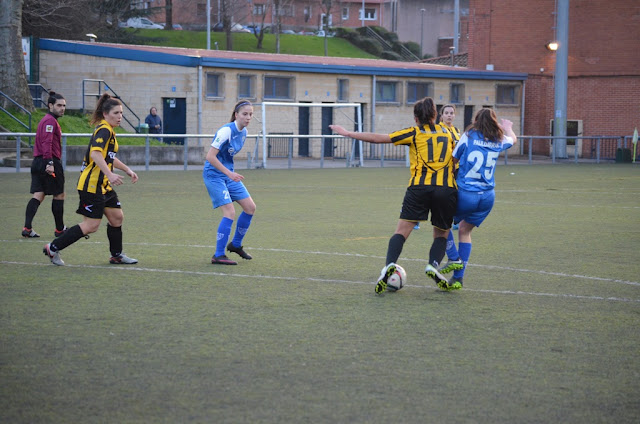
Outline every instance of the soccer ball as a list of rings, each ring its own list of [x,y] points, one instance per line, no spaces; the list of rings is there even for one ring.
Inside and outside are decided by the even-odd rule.
[[[406,272],[403,267],[399,265],[395,265],[396,269],[394,273],[388,277],[387,282],[387,291],[394,292],[401,289],[407,281],[407,277]]]

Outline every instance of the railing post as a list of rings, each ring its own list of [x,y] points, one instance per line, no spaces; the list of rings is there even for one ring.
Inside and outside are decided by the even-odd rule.
[[[288,167],[290,170],[292,166],[293,146],[293,139],[291,136],[288,141]]]
[[[68,136],[64,135],[62,137],[62,163],[63,169],[66,169],[67,159],[67,137]]]
[[[532,151],[533,137],[530,137],[529,141],[528,152],[528,163],[531,164],[532,164]]]
[[[21,146],[21,139],[19,135],[16,139],[16,172],[18,173],[20,172]]]
[[[147,171],[149,170],[150,158],[150,136],[147,134],[145,141],[145,170]]]
[[[186,136],[184,139],[184,170],[186,171],[188,167],[188,139]]]

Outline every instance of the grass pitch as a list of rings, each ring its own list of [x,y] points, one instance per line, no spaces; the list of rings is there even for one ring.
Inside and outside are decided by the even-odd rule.
[[[442,293],[423,275],[432,234],[427,223],[409,237],[399,263],[407,269],[409,284],[398,293],[376,296],[372,287],[384,263],[388,239],[394,231],[408,176],[408,169],[244,170],[245,182],[258,207],[244,246],[255,258],[232,267],[210,265],[220,213],[212,209],[199,172],[140,172],[140,182],[117,189],[125,211],[124,238],[126,254],[141,261],[135,266],[110,266],[105,228],[61,252],[66,267],[53,267],[40,250],[54,235],[48,196],[33,222],[42,239],[20,239],[29,186],[29,174],[0,174],[3,231],[0,259],[0,422],[384,423],[541,423],[636,423],[640,418],[640,254],[640,174],[634,165],[569,165],[565,166],[498,166],[497,171],[497,201],[491,216],[473,234],[473,250],[463,291]],[[66,226],[79,222],[73,172],[67,174]]]

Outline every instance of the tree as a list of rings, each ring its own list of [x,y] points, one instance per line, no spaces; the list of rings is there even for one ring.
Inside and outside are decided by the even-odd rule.
[[[23,0],[3,0],[0,10],[0,56],[3,58],[0,61],[0,90],[22,106],[29,110],[33,110],[33,105],[26,75],[25,65],[22,48],[22,16]],[[6,105],[3,98],[2,103]]]
[[[253,0],[252,2],[251,21],[253,25],[253,33],[257,40],[256,48],[261,50],[265,32],[265,28],[264,24],[268,13],[271,9],[271,0],[269,0],[264,3],[260,3],[259,6]],[[259,16],[260,20],[259,30],[257,29],[255,20],[254,20],[253,16]]]
[[[330,15],[332,4],[332,0],[322,0],[322,7],[324,14],[322,21],[322,30],[324,30],[324,55],[328,57],[328,42],[327,38],[329,29],[330,21]]]
[[[165,30],[173,30],[172,15],[172,0],[166,0],[165,9]]]

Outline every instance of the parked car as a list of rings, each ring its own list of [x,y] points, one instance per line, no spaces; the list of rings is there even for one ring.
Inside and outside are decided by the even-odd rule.
[[[251,32],[251,30],[237,23],[232,23],[231,28],[231,32]],[[212,30],[215,32],[224,32],[223,23],[219,22],[212,26]]]
[[[130,18],[125,22],[118,25],[124,27],[134,28],[149,29],[164,29],[164,26],[159,24],[155,23],[147,18],[143,17],[138,17],[134,18]]]
[[[248,30],[248,31],[252,33],[257,34],[259,33],[261,29],[260,25],[251,24],[249,25],[245,25],[244,28]],[[264,26],[263,31],[265,33],[270,33],[271,31],[271,27],[267,25],[268,26]]]
[[[183,27],[179,24],[172,24],[173,30],[183,30]],[[164,28],[166,27],[166,23],[161,23],[158,25],[160,25]]]
[[[296,34],[296,32],[292,30],[288,29],[282,31],[282,34]]]

